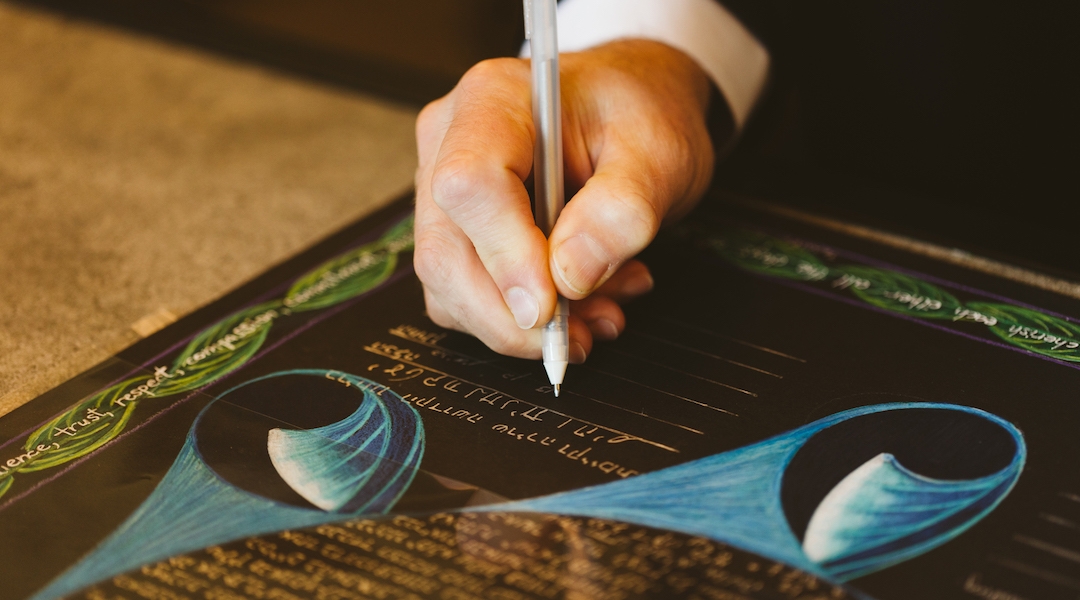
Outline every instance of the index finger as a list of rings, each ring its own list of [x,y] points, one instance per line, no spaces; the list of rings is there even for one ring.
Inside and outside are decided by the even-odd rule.
[[[536,226],[524,182],[532,167],[534,135],[532,120],[528,64],[516,59],[500,59],[481,63],[469,71],[453,93],[453,118],[442,141],[431,175],[431,199],[471,241],[480,260],[498,288],[520,327],[530,328],[550,317],[554,309],[555,291],[548,266],[546,238]]]

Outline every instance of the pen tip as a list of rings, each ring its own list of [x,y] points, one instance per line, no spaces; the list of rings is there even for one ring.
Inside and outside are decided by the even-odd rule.
[[[560,388],[560,384],[554,384],[554,393],[555,397],[559,397]]]

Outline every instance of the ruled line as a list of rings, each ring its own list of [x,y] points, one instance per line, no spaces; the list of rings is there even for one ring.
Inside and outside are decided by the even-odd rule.
[[[1045,521],[1059,526],[1076,530],[1080,530],[1080,525],[1078,525],[1074,522],[1058,516],[1046,513],[1042,513],[1038,516]]]
[[[1012,538],[1018,542],[1054,555],[1080,564],[1080,552],[1066,548],[1021,534],[1016,534]]]
[[[656,388],[627,378],[586,365],[582,365],[578,367],[617,379],[681,400],[733,416],[738,417],[738,414],[724,409],[712,406],[706,403],[695,400]]]
[[[388,333],[401,339],[419,344],[433,349],[463,357],[472,361],[476,364],[491,364],[499,359],[481,359],[459,351],[454,350],[428,342],[409,337],[397,331],[397,328],[389,329]]]
[[[676,347],[737,366],[777,378],[782,379],[781,375],[756,367],[717,355],[712,354],[699,349],[688,346],[635,330],[626,329],[626,332],[635,335],[647,338],[654,341]]]
[[[704,432],[681,424],[668,421],[655,417],[649,415],[645,413],[632,410],[622,406],[617,405],[596,399],[589,396],[572,391],[566,390],[566,394],[575,396],[614,408],[655,421],[672,426],[697,434],[704,435]]]
[[[723,334],[681,322],[671,317],[663,316],[660,320],[688,329],[737,343],[761,351],[806,364],[807,360],[773,349],[755,344]]]
[[[1059,496],[1074,502],[1080,503],[1080,495],[1068,492],[1059,492]]]
[[[670,370],[679,374],[691,377],[719,386],[757,398],[759,394],[744,389],[717,381],[679,369],[654,361],[614,349],[609,349],[610,352],[666,369]]]
[[[1080,581],[1064,575],[1051,571],[1032,566],[1015,560],[997,557],[990,557],[990,561],[994,563],[1027,575],[1077,591],[1080,591]]]

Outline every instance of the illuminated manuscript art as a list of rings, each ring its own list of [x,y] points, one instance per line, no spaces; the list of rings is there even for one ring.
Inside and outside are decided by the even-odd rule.
[[[540,364],[495,355],[467,336],[442,330],[427,320],[411,265],[412,225],[407,203],[397,203],[0,420],[0,535],[6,592],[17,598],[605,598],[663,597],[738,598],[1072,598],[1080,591],[1080,473],[1075,468],[1080,410],[1069,395],[1080,377],[1080,302],[797,223],[736,208],[700,212],[644,255],[658,282],[655,292],[628,307],[629,328],[619,341],[598,346],[586,365],[571,367],[562,398],[551,395]]]

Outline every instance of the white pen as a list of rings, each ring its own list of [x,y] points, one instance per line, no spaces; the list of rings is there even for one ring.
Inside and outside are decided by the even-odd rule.
[[[534,214],[536,223],[545,236],[549,236],[564,205],[561,108],[560,97],[558,50],[556,26],[556,0],[524,0],[526,38],[531,42],[532,109],[536,139],[534,151]],[[560,295],[553,318],[542,329],[542,349],[544,366],[557,398],[568,364],[568,325],[569,301]]]

